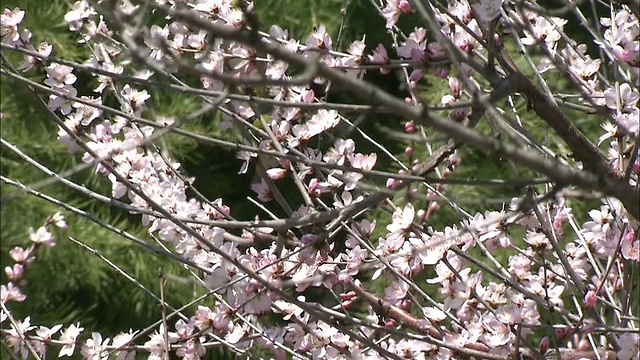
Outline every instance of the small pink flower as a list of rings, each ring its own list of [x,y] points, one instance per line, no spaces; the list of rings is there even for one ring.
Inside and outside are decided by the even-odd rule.
[[[14,247],[9,253],[11,257],[15,262],[22,263],[28,263],[34,258],[30,258],[31,250],[32,249],[26,250],[21,247]]]
[[[321,25],[315,29],[311,35],[306,39],[305,44],[309,49],[331,49],[332,43],[331,36],[327,33],[325,25]]]
[[[20,289],[11,282],[9,282],[6,286],[1,284],[0,289],[0,301],[5,304],[10,301],[23,302],[28,297],[22,293]]]
[[[266,171],[268,177],[272,180],[278,180],[283,178],[286,174],[286,170],[281,168],[271,168]]]
[[[584,300],[585,306],[589,308],[594,306],[597,300],[597,295],[594,290],[589,290],[585,296]]]
[[[16,7],[14,10],[4,9],[3,13],[0,16],[0,33],[3,38],[1,42],[10,44],[19,40],[20,36],[18,32],[18,26],[25,16],[25,12]]]
[[[545,336],[545,337],[541,339],[539,347],[540,351],[541,354],[545,354],[548,349],[549,349],[550,341],[549,337],[547,336]]]
[[[29,228],[31,242],[32,241],[37,244],[41,244],[48,247],[52,247],[55,246],[55,240],[52,234],[43,226],[34,231],[33,228]]]
[[[28,358],[29,351],[25,342],[26,333],[32,330],[35,327],[30,325],[30,317],[26,317],[24,321],[18,321],[14,326],[13,324],[11,329],[6,331],[6,338],[11,348],[13,348],[15,353],[17,354],[19,353],[23,359]]]
[[[77,326],[73,324],[66,329],[62,332],[59,341],[65,344],[61,349],[59,353],[58,357],[67,356],[72,356],[74,352],[76,344],[76,340],[79,335],[85,328],[80,327],[78,322]]]
[[[56,212],[50,219],[50,220],[54,225],[62,230],[66,230],[68,227],[63,215],[62,215],[58,212]]]
[[[21,263],[17,263],[12,266],[14,267],[8,267],[10,266],[5,267],[5,272],[7,276],[10,281],[14,281],[21,278],[24,272],[24,267]]]

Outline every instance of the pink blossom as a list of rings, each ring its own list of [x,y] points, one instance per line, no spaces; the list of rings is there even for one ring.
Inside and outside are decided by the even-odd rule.
[[[108,358],[108,353],[105,348],[109,344],[110,340],[109,337],[103,340],[101,334],[93,331],[91,338],[86,341],[81,350],[81,354],[85,359],[90,360],[99,360]]]
[[[79,335],[85,328],[80,327],[78,322],[77,326],[73,324],[66,329],[64,329],[59,339],[59,341],[65,344],[60,350],[58,357],[67,356],[72,356],[74,352],[76,344],[76,340]]]
[[[305,41],[305,45],[306,45],[308,49],[331,49],[332,45],[332,40],[330,35],[326,31],[326,27],[323,25],[321,25],[314,30],[311,35],[309,35]]]
[[[127,84],[125,84],[122,90],[121,95],[127,102],[131,110],[136,116],[140,116],[144,106],[144,102],[151,97],[145,90],[137,90],[132,88]]]
[[[66,230],[68,227],[63,215],[59,212],[56,212],[55,214],[51,216],[50,221],[57,227],[62,230]]]
[[[629,111],[633,109],[636,105],[640,97],[640,93],[636,90],[632,88],[628,83],[624,83],[619,86],[619,93],[615,87],[608,88],[604,93],[606,105],[609,109],[625,111],[625,110]],[[618,108],[618,98],[620,102],[620,108]]]
[[[53,111],[60,109],[60,111],[63,115],[67,115],[71,112],[72,108],[73,100],[59,96],[55,94],[50,94],[49,97],[48,107]],[[64,85],[64,86],[54,89],[63,95],[67,97],[77,97],[77,90],[70,85]]]
[[[21,263],[17,263],[12,266],[14,267],[8,267],[10,266],[5,267],[5,272],[7,276],[7,277],[10,281],[14,281],[20,279],[22,276],[24,272],[24,267]]]
[[[35,326],[30,326],[30,317],[26,317],[23,321],[17,321],[15,325],[11,324],[11,329],[6,330],[7,334],[7,340],[11,348],[13,348],[15,354],[19,354],[24,360],[29,356],[29,351],[25,342],[25,338],[28,332],[32,330]]]
[[[9,282],[6,286],[1,284],[0,289],[0,301],[5,304],[11,301],[22,302],[28,298],[21,291],[20,289],[11,282]]]
[[[622,255],[625,259],[638,262],[640,259],[640,240],[635,239],[635,233],[633,229],[630,229],[627,233],[623,238],[621,244],[621,248],[620,250]]]
[[[32,249],[25,250],[24,248],[20,247],[14,247],[9,253],[11,257],[15,262],[22,263],[29,263],[35,258],[31,257],[30,257]]]
[[[286,170],[281,168],[271,168],[266,171],[268,177],[272,180],[278,180],[283,178],[286,174]]]
[[[386,20],[386,28],[389,29],[395,25],[399,18],[400,14],[406,14],[412,11],[409,1],[405,0],[386,0],[387,4],[382,10],[382,15]]]
[[[25,16],[25,12],[17,7],[11,10],[5,8],[3,12],[0,16],[0,23],[1,33],[3,37],[2,42],[5,43],[11,44],[19,40],[20,36],[18,32],[18,26]]]
[[[526,28],[525,35],[528,37],[520,39],[524,45],[533,45],[540,41],[544,42],[549,49],[553,49],[555,45],[561,38],[560,34],[556,28],[562,30],[563,27],[568,21],[557,17],[551,17],[549,21],[545,17],[537,16],[531,24]]]
[[[36,232],[31,228],[29,229],[31,241],[37,244],[40,244],[49,247],[55,246],[55,239],[53,235],[42,225]]]
[[[75,2],[72,7],[72,10],[66,14],[65,14],[64,18],[67,23],[69,23],[69,29],[72,31],[78,31],[84,26],[84,22],[91,17],[97,13],[94,10],[88,3],[86,0],[81,0]]]
[[[370,63],[377,64],[385,64],[389,63],[389,57],[386,49],[383,44],[378,44],[378,46],[373,50],[372,55],[369,55],[368,59]],[[381,66],[380,71],[381,74],[388,74],[392,70]]]
[[[133,344],[133,338],[139,331],[134,331],[130,329],[129,332],[122,332],[115,336],[112,341],[112,346],[117,349],[119,349]],[[130,351],[120,350],[115,352],[116,356],[116,360],[135,360],[135,351]]]
[[[352,154],[355,150],[355,142],[351,139],[346,139],[337,138],[334,142],[334,146],[327,151],[324,156],[323,160],[331,164],[343,165],[346,158]]]
[[[173,332],[169,332],[165,333],[164,324],[161,324],[158,330],[151,335],[149,340],[143,345],[145,349],[149,352],[151,356],[156,356],[161,358],[163,353],[168,350],[167,345],[172,344],[178,341],[178,335]],[[170,344],[166,344],[165,336],[168,338]]]

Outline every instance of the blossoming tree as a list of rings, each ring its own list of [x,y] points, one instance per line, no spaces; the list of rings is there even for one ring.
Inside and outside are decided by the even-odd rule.
[[[84,334],[82,324],[58,324],[50,328],[12,316],[12,303],[28,301],[28,289],[19,282],[41,247],[55,247],[54,227],[66,230],[73,243],[83,246],[63,219],[87,213],[2,174],[3,184],[59,205],[61,209],[30,234],[31,245],[10,250],[13,263],[5,269],[9,282],[2,286],[1,338],[19,358],[80,355],[87,359],[131,359],[139,353],[152,358],[203,358],[212,347],[222,347],[242,357],[377,359],[544,359],[639,359],[638,235],[639,203],[639,14],[637,0],[610,5],[591,0],[590,15],[571,1],[552,11],[526,0],[428,1],[387,0],[370,2],[384,20],[391,47],[367,42],[366,36],[345,46],[324,25],[317,25],[306,39],[291,38],[284,24],[263,24],[252,2],[227,0],[79,1],[75,2],[63,19],[92,54],[84,63],[56,57],[52,44],[31,42],[37,35],[20,26],[29,9],[5,9],[2,15],[2,78],[33,90],[58,126],[57,140],[84,163],[71,171],[91,167],[111,183],[111,193],[98,193],[44,166],[3,136],[2,147],[78,193],[135,213],[159,244],[155,251],[184,266],[205,295],[188,304],[167,304],[162,293],[154,295],[162,309],[162,318],[148,327],[115,334]],[[168,133],[234,151],[244,163],[236,176],[256,172],[250,200],[257,210],[252,218],[238,218],[222,193],[215,199],[204,198],[161,143]],[[456,186],[518,186],[519,192],[496,209],[472,214],[453,194]],[[190,115],[171,120],[154,115],[149,93],[161,88],[198,98],[201,107]],[[463,148],[481,149],[510,170],[489,179],[464,179],[455,174],[479,165],[464,158]],[[374,113],[384,113],[402,123],[404,130],[378,142],[358,124]],[[217,114],[221,131],[239,134],[239,141],[187,131],[184,125],[206,114]],[[603,133],[586,134],[568,114],[577,112],[599,119]],[[387,93],[368,80],[371,73],[402,79],[401,91]],[[577,43],[563,30],[569,17],[579,19],[591,43]],[[598,198],[601,206],[577,215],[571,205],[582,197]],[[457,221],[436,227],[430,220],[445,208],[454,210]],[[429,100],[426,81],[442,83],[448,90],[435,102]],[[357,102],[338,102],[329,95],[337,89],[350,94]],[[89,216],[118,235],[149,247],[145,242]],[[546,127],[556,145],[536,137],[534,127]],[[23,73],[41,70],[47,78],[40,83],[27,79]],[[79,74],[93,76],[86,94],[79,88]],[[387,148],[390,141],[406,143],[406,150],[398,155]],[[25,61],[13,65],[4,54],[19,52]],[[388,212],[390,220],[382,225],[373,212]],[[554,88],[558,78],[567,83],[561,95]]]

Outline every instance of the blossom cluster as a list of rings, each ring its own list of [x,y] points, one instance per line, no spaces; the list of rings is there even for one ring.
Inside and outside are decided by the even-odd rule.
[[[240,355],[259,348],[276,358],[411,359],[451,359],[483,353],[506,359],[522,352],[533,358],[543,356],[553,346],[578,352],[613,353],[622,359],[639,359],[637,323],[626,320],[637,316],[629,306],[618,306],[636,283],[625,271],[639,263],[638,224],[621,199],[606,197],[601,207],[588,212],[589,220],[581,224],[564,195],[550,202],[528,195],[508,201],[502,209],[469,214],[455,204],[461,220],[437,230],[427,223],[447,200],[445,181],[431,187],[415,169],[432,157],[418,158],[414,146],[427,138],[419,119],[407,119],[404,136],[413,139],[403,155],[408,164],[387,153],[370,153],[340,130],[351,124],[342,105],[325,102],[332,83],[363,84],[370,69],[403,77],[408,94],[399,104],[382,100],[375,106],[424,107],[419,90],[426,74],[435,74],[448,88],[439,108],[449,123],[462,126],[477,110],[478,88],[495,84],[482,70],[493,65],[494,49],[503,49],[509,34],[522,50],[542,53],[534,67],[540,79],[553,68],[566,72],[578,89],[580,105],[601,110],[607,118],[599,144],[610,138],[606,159],[612,174],[625,174],[624,182],[637,189],[640,152],[638,145],[639,20],[625,6],[613,10],[610,19],[601,19],[603,33],[597,44],[616,66],[616,82],[608,81],[601,59],[591,59],[586,45],[570,43],[563,39],[565,19],[542,15],[533,4],[526,10],[509,1],[481,0],[471,5],[465,0],[448,1],[448,7],[431,7],[433,24],[403,34],[398,26],[405,17],[430,15],[420,2],[385,0],[378,9],[395,41],[392,51],[377,43],[368,53],[365,36],[341,50],[325,26],[317,26],[303,42],[290,37],[286,29],[273,25],[268,32],[257,31],[253,3],[224,0],[185,1],[159,0],[146,3],[167,20],[134,33],[136,15],[145,8],[133,0],[119,1],[111,14],[100,14],[87,0],[76,1],[64,19],[82,44],[90,44],[91,56],[83,65],[54,58],[50,44],[31,45],[31,32],[18,28],[26,13],[18,8],[2,13],[2,44],[25,55],[20,71],[44,70],[43,92],[49,95],[48,108],[61,117],[57,140],[111,182],[111,198],[127,204],[151,234],[165,242],[187,264],[200,271],[199,285],[213,293],[215,306],[199,305],[195,313],[159,326],[146,340],[138,339],[139,329],[109,337],[96,333],[80,341],[81,324],[70,325],[53,339],[63,325],[34,327],[30,320],[4,322],[10,313],[2,310],[3,334],[16,354],[26,359],[31,351],[43,357],[50,346],[62,347],[58,356],[72,355],[77,347],[85,359],[134,358],[139,351],[159,360],[169,351],[185,359],[202,359],[210,347],[222,345]],[[243,130],[244,144],[233,144],[244,163],[239,176],[255,167],[260,176],[251,186],[260,208],[284,210],[285,219],[238,221],[223,198],[190,197],[193,180],[181,173],[181,165],[153,146],[155,140],[180,126],[181,120],[148,120],[151,94],[140,84],[159,75],[177,79],[186,71],[199,77],[201,88],[188,88],[178,79],[175,85],[201,97],[203,104],[221,111],[220,131]],[[15,265],[5,269],[11,283],[2,286],[2,304],[26,299],[18,285],[36,247],[56,245],[46,226],[67,227],[58,213],[30,235],[32,248],[11,250]],[[434,167],[441,180],[449,179],[465,160],[452,147]],[[78,71],[90,72],[98,85],[90,96],[77,93]],[[389,209],[391,220],[383,227],[366,215],[373,206]],[[394,173],[375,172],[381,154],[396,160],[401,170]],[[288,204],[282,192],[293,187],[299,192],[301,204]],[[403,191],[416,202],[397,203],[390,195]],[[102,104],[107,95],[118,99],[118,110]],[[309,290],[319,290],[327,296],[314,302],[309,299]],[[121,24],[119,35],[109,29],[110,16]],[[610,320],[625,331],[610,335]],[[374,179],[381,173],[389,179],[379,187]],[[134,59],[146,70],[128,69]],[[465,61],[455,62],[452,51]]]

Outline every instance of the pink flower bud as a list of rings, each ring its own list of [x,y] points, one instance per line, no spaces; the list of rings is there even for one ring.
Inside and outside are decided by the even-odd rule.
[[[617,279],[616,284],[615,282],[614,290],[617,292],[621,291],[623,287],[623,284],[621,279]]]
[[[407,147],[405,150],[405,154],[407,157],[411,157],[413,154],[413,148],[411,147]]]
[[[405,310],[409,310],[412,304],[412,303],[409,299],[405,299],[401,301],[400,307]]]
[[[554,330],[556,339],[562,339],[565,337],[566,333],[566,328],[555,328]]]
[[[493,40],[493,44],[496,49],[501,49],[503,45],[502,41],[499,35],[500,34],[494,33]]]
[[[386,321],[385,322],[385,327],[390,328],[395,326],[396,321],[394,319],[390,319]]]
[[[268,177],[272,180],[278,180],[283,178],[286,174],[286,170],[281,168],[271,168],[266,171]]]
[[[586,351],[590,349],[590,345],[587,339],[583,338],[579,340],[576,345],[576,350],[582,351]]]
[[[415,124],[413,120],[406,122],[404,126],[407,133],[413,133],[415,130]]]
[[[411,12],[412,11],[410,3],[406,0],[400,0],[397,4],[398,9],[399,9],[405,14],[407,14]]]
[[[584,302],[586,307],[593,307],[595,304],[597,300],[597,295],[594,290],[589,290],[585,296]]]
[[[339,294],[340,299],[344,301],[344,300],[348,300],[353,298],[356,295],[354,291],[349,291],[351,292],[343,293]]]
[[[541,354],[545,354],[549,348],[550,342],[550,340],[548,336],[545,336],[545,337],[541,339],[539,347],[540,348],[540,352]]]
[[[6,272],[8,278],[13,281],[18,279],[21,278],[24,272],[24,268],[22,264],[18,263],[17,263],[12,266],[14,267],[5,267],[5,274]]]
[[[68,227],[63,215],[62,215],[58,212],[57,212],[50,218],[51,223],[55,224],[55,226],[65,231]]]
[[[386,182],[386,187],[391,189],[392,188],[396,186],[399,182],[398,180],[393,178],[389,178]]]
[[[353,304],[354,302],[352,300],[348,300],[343,302],[342,301],[341,306],[345,309],[346,309],[350,308]]]
[[[426,218],[427,213],[426,212],[424,209],[420,209],[417,211],[417,215],[421,222],[424,222]]]
[[[454,77],[449,77],[448,81],[451,91],[452,95],[456,98],[458,98],[460,94],[460,87],[458,79]]]

